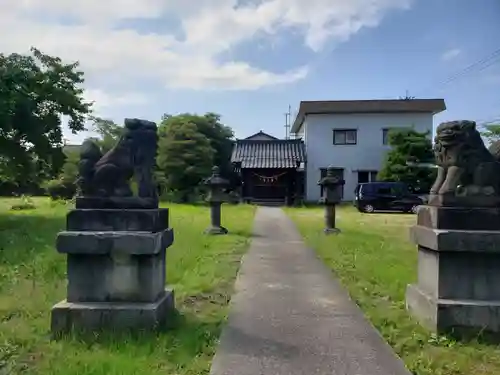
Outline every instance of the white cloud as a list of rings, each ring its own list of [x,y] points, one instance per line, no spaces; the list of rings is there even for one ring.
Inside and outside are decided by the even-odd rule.
[[[144,94],[132,92],[128,93],[114,94],[110,94],[102,90],[98,89],[87,89],[84,93],[84,100],[87,102],[93,102],[93,109],[96,115],[102,115],[108,108],[122,106],[138,105],[143,104],[147,102],[147,98]]]
[[[270,85],[288,83],[304,78],[309,70],[304,65],[288,71],[277,73],[255,67],[244,61],[222,61],[220,56],[242,42],[251,41],[255,36],[274,35],[289,30],[298,31],[303,36],[304,44],[314,51],[320,51],[327,42],[343,42],[362,28],[376,26],[388,10],[409,8],[411,0],[265,0],[238,6],[238,0],[91,0],[79,1],[57,0],[2,0],[2,9],[0,13],[0,35],[9,36],[0,39],[0,53],[23,52],[34,46],[46,53],[70,60],[79,60],[90,82],[103,82],[107,80],[130,82],[150,78],[171,88],[214,89],[256,89]],[[166,16],[179,20],[181,29],[162,33],[148,33],[132,27],[127,27],[127,19],[163,21]],[[112,100],[108,97],[104,98],[99,94],[98,100]]]
[[[458,48],[453,48],[455,49],[450,49],[446,51],[441,55],[441,59],[444,61],[448,61],[453,59],[459,56],[462,52],[462,50]]]
[[[141,93],[133,92],[123,92],[119,94],[115,94],[109,93],[100,89],[95,89],[91,88],[84,91],[84,100],[87,102],[93,102],[93,115],[107,119],[115,120],[111,114],[122,108],[125,108],[128,113],[132,107],[139,107],[147,102],[148,100],[147,96]],[[67,125],[69,118],[64,115],[62,120],[63,126],[64,139],[71,144],[77,144],[83,142],[83,140],[89,137],[96,137],[99,135],[93,131],[90,121],[86,125],[87,131],[83,131],[76,134],[73,134]],[[121,123],[119,119],[117,123]]]

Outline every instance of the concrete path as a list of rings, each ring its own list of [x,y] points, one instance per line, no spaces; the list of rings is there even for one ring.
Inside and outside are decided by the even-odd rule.
[[[232,299],[229,320],[223,331],[220,344],[213,362],[211,375],[313,375],[317,374],[348,375],[409,375],[402,362],[366,319],[332,275],[311,250],[306,248],[292,222],[280,208],[262,207],[257,210],[254,227],[254,236],[249,252],[245,255],[236,284],[236,292]]]

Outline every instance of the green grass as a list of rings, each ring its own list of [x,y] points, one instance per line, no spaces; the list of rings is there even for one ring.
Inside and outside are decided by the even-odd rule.
[[[49,338],[50,308],[65,297],[65,257],[57,253],[54,247],[57,232],[64,229],[66,212],[70,206],[50,203],[47,199],[35,198],[36,210],[10,211],[9,208],[20,199],[0,199],[0,374],[84,375],[203,374],[208,373],[222,325],[227,315],[229,301],[240,260],[249,242],[254,213],[254,207],[223,205],[223,222],[230,231],[228,236],[205,236],[202,231],[209,225],[209,208],[170,204],[170,221],[175,233],[175,244],[167,250],[167,281],[175,290],[179,316],[175,319],[176,327],[167,332],[136,337],[96,337],[91,341],[83,341],[73,338],[53,342]]]
[[[310,208],[288,209],[288,213],[295,222],[310,247],[315,249],[320,257],[334,272],[366,315],[400,356],[413,374],[424,375],[500,375],[500,347],[486,344],[478,338],[468,342],[460,342],[445,336],[438,336],[424,329],[405,310],[405,291],[407,284],[415,282],[417,273],[417,248],[409,240],[409,227],[415,223],[416,216],[403,214],[362,214],[349,207],[339,207],[337,217],[337,227],[343,231],[340,236],[326,236],[322,233],[323,223],[323,210],[319,208]]]

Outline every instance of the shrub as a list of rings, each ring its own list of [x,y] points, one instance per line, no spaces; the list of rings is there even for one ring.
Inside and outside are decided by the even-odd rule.
[[[36,206],[33,201],[31,197],[24,195],[23,194],[20,198],[20,202],[12,205],[10,210],[27,210],[36,209]]]
[[[206,189],[203,187],[197,187],[191,190],[180,190],[166,189],[161,195],[160,200],[173,203],[199,203],[204,201],[206,197]]]
[[[76,186],[74,182],[67,181],[60,179],[54,179],[56,180],[51,180],[47,182],[45,188],[48,194],[53,200],[62,199],[71,199],[75,196],[76,192]]]
[[[233,204],[237,204],[240,202],[241,198],[240,194],[235,190],[233,190],[228,193],[228,203]]]

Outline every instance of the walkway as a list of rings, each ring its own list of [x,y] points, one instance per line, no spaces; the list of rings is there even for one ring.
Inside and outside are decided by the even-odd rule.
[[[244,258],[236,284],[236,292],[232,299],[229,320],[223,331],[220,344],[212,365],[211,375],[220,375],[410,375],[404,366],[363,315],[329,271],[316,257],[313,251],[306,248],[292,222],[280,208],[262,207],[257,210],[254,227],[254,237],[248,253]]]

